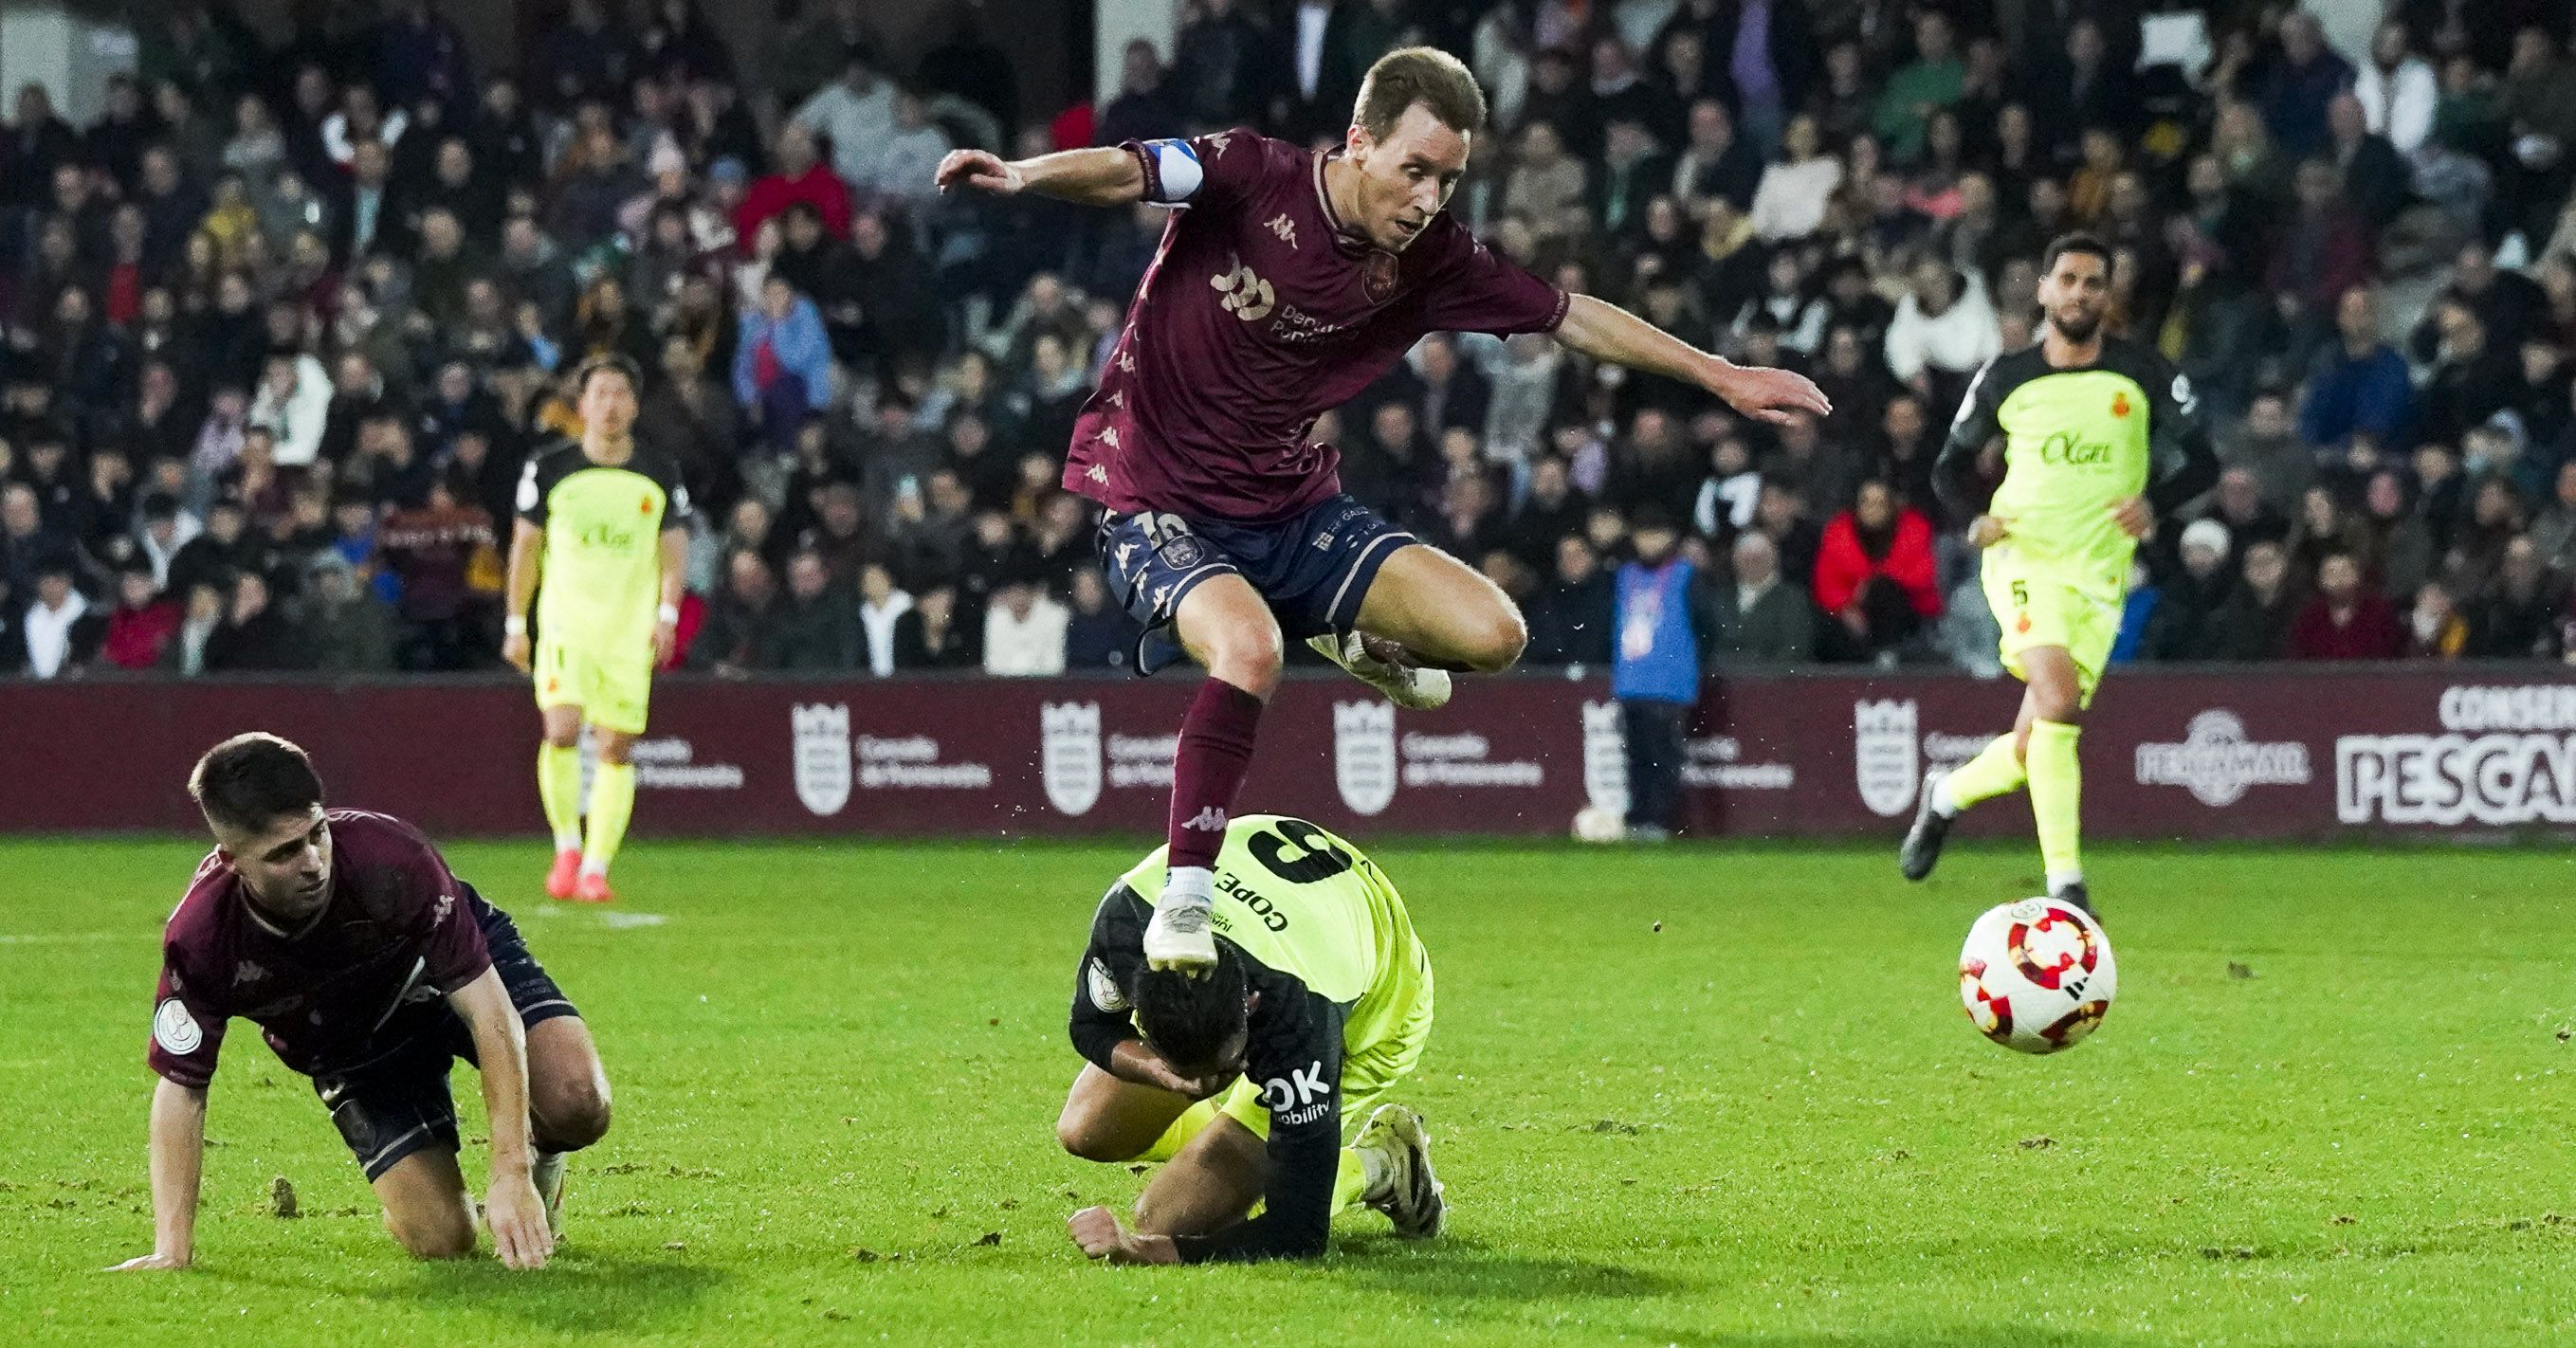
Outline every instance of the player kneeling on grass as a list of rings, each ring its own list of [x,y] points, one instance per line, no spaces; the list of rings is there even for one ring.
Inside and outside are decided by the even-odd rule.
[[[1072,1154],[1101,1162],[1166,1161],[1138,1201],[1132,1233],[1104,1206],[1073,1215],[1070,1232],[1088,1255],[1130,1264],[1311,1257],[1324,1252],[1332,1214],[1357,1201],[1389,1217],[1403,1237],[1439,1235],[1445,1207],[1420,1116],[1397,1104],[1378,1105],[1350,1148],[1342,1145],[1343,1120],[1372,1107],[1416,1065],[1433,1021],[1433,971],[1396,888],[1355,846],[1301,819],[1247,815],[1229,824],[1216,863],[1218,964],[1204,975],[1148,967],[1143,934],[1164,891],[1165,858],[1159,849],[1125,874],[1101,901],[1076,983],[1069,1034],[1085,1059],[1056,1128]]]
[[[120,1269],[186,1268],[192,1261],[208,1090],[230,1016],[255,1022],[283,1063],[308,1077],[383,1204],[385,1225],[406,1249],[420,1258],[463,1258],[474,1250],[476,1209],[458,1165],[459,1134],[447,1076],[456,1057],[479,1064],[491,1130],[491,1180],[484,1210],[500,1259],[511,1268],[542,1267],[557,1241],[565,1153],[599,1140],[609,1125],[609,1090],[586,1024],[527,949],[509,917],[451,874],[437,850],[413,827],[381,814],[323,808],[321,783],[301,749],[272,735],[251,733],[220,743],[198,763],[189,785],[217,841],[168,923],[148,1060],[159,1077],[150,1109],[150,1169],[156,1218],[156,1249]]]

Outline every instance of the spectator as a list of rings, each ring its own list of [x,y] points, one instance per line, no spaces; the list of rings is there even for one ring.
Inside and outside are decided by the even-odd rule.
[[[20,618],[27,672],[42,680],[80,673],[97,654],[107,626],[107,617],[94,613],[85,597],[74,587],[74,568],[67,557],[45,563],[38,569],[33,601]]]
[[[1817,608],[1834,621],[1824,629],[1821,647],[1830,659],[1890,661],[1943,612],[1930,523],[1921,513],[1898,504],[1892,490],[1882,479],[1863,482],[1852,497],[1854,505],[1836,516],[1825,528],[1814,567],[1813,594]]]
[[[1578,532],[1559,536],[1553,551],[1554,580],[1542,591],[1529,616],[1530,640],[1523,661],[1536,666],[1577,665],[1599,668],[1612,662],[1612,617],[1615,600],[1613,576],[1601,568],[1595,548]]]
[[[1054,675],[1064,672],[1069,612],[1031,580],[1015,576],[1007,579],[993,591],[992,602],[985,615],[984,670],[990,675]]]
[[[247,425],[267,429],[272,435],[275,465],[284,468],[303,468],[313,463],[319,455],[333,394],[331,380],[319,361],[307,354],[281,353],[268,358],[257,394],[247,413]]]
[[[162,597],[149,566],[135,562],[118,572],[118,603],[106,622],[100,654],[107,664],[123,671],[142,672],[159,667],[179,629],[182,615],[179,605]]]
[[[2404,649],[2401,631],[2385,597],[2364,585],[2361,565],[2350,553],[2334,552],[2318,566],[2318,592],[2292,623],[2285,653],[2290,659],[2340,661],[2396,658]]]
[[[872,562],[860,569],[858,614],[865,646],[864,666],[879,678],[895,673],[897,636],[901,621],[915,606],[911,595],[896,587],[889,567]],[[1087,570],[1079,574],[1098,581],[1096,572]]]
[[[402,669],[450,671],[473,668],[494,654],[485,638],[497,596],[488,583],[478,587],[475,574],[496,575],[499,563],[493,519],[481,505],[463,498],[451,475],[433,477],[424,506],[388,514],[375,538],[383,564],[395,580],[402,626],[399,657]]]
[[[2543,562],[2561,574],[2576,573],[2576,458],[2561,461],[2554,480],[2551,499],[2532,522],[2530,535]]]
[[[1806,594],[1780,576],[1778,552],[1768,537],[1755,531],[1739,535],[1731,549],[1732,583],[1710,587],[1708,619],[1711,661],[1719,669],[1789,665],[1812,659],[1816,648],[1815,607]]]
[[[2295,207],[2282,226],[2274,245],[2265,287],[2282,303],[2293,324],[2293,354],[2302,355],[2325,342],[2327,316],[2352,290],[2368,283],[2371,264],[2369,232],[2362,218],[2342,196],[2333,164],[2321,158],[2301,163],[2296,172]]]
[[[2364,490],[2363,515],[2369,541],[2367,552],[2376,562],[2382,590],[2393,597],[2413,595],[2432,574],[2437,550],[2400,473],[2390,468],[2373,472]]]
[[[2284,657],[2293,620],[2300,615],[2289,573],[2286,549],[2278,539],[2255,539],[2246,545],[2241,583],[2227,602],[2210,618],[2202,648],[2205,658],[2239,662],[2275,660]]]
[[[2529,536],[2516,535],[2505,545],[2494,582],[2479,607],[2473,653],[2497,659],[2556,658],[2560,633],[2558,615],[2567,607],[2568,589],[2565,577],[2551,568]]]
[[[284,612],[273,606],[267,576],[253,569],[232,578],[229,607],[224,622],[205,641],[202,658],[204,671],[229,673],[285,671],[306,667],[303,635]]]
[[[2440,90],[2432,65],[2413,52],[2404,23],[2392,19],[2383,23],[2373,37],[2369,61],[2357,70],[2353,90],[2371,133],[2385,137],[2400,154],[2413,159],[2430,139]]]
[[[1760,152],[1737,136],[1734,120],[1723,100],[1703,97],[1690,105],[1685,143],[1673,164],[1670,193],[1693,218],[1704,218],[1711,202],[1725,200],[1738,212],[1750,210],[1766,173]]]
[[[791,449],[808,412],[828,408],[833,393],[830,350],[814,302],[797,293],[784,278],[772,276],[763,286],[761,309],[742,315],[732,378],[736,398],[773,448],[782,453]]]
[[[1995,313],[1979,280],[1963,276],[1944,261],[1927,258],[1917,262],[1911,271],[1911,286],[1886,327],[1885,348],[1888,368],[1901,381],[1912,384],[1930,371],[1964,378],[2001,351],[2001,334]]]
[[[356,570],[334,552],[323,552],[311,564],[312,598],[305,615],[312,645],[310,668],[339,675],[384,673],[395,668],[395,616],[375,593],[362,583]],[[455,668],[451,665],[411,665],[415,668]]]
[[[782,129],[777,146],[777,172],[752,184],[734,216],[736,235],[747,256],[762,225],[785,211],[788,206],[801,202],[811,205],[818,213],[826,232],[838,239],[848,238],[851,206],[849,185],[839,174],[819,160],[811,129],[800,121]]]
[[[867,53],[853,49],[844,67],[841,79],[821,89],[796,110],[789,125],[831,140],[834,172],[847,184],[873,182],[881,150],[896,133],[895,91],[891,83],[880,76]],[[795,162],[782,131],[781,165],[790,176],[801,175],[804,169]],[[833,231],[837,237],[846,232],[837,228]]]
[[[788,562],[786,599],[764,625],[758,642],[764,655],[763,669],[808,673],[848,671],[862,667],[865,640],[851,596],[834,582],[830,568],[821,553],[802,548]]]
[[[1098,568],[1086,568],[1073,572],[1066,637],[1065,670],[1072,673],[1127,670],[1131,665],[1141,631],[1132,617],[1111,601]]]
[[[900,670],[971,669],[980,664],[981,656],[956,618],[956,593],[951,587],[940,584],[917,595],[914,611],[898,621],[896,664]]]
[[[255,569],[261,560],[257,543],[247,536],[247,515],[239,499],[228,497],[216,499],[207,512],[204,530],[178,547],[165,568],[166,590],[183,595],[200,584],[212,584],[229,591],[231,576],[242,570]]]
[[[1895,162],[1910,163],[1921,154],[1928,122],[1935,111],[1951,106],[1965,97],[1966,67],[1958,57],[1951,19],[1937,10],[1919,11],[1914,20],[1915,60],[1892,74],[1878,99],[1872,126]]]
[[[2405,359],[2380,337],[2378,297],[2375,289],[2366,285],[2344,290],[2337,303],[2336,320],[2339,342],[2321,350],[2310,374],[2300,414],[2300,437],[2314,450],[2338,449],[2355,433],[2366,434],[2385,444],[2397,444],[2408,430],[2414,396]]]
[[[1688,717],[1699,696],[1703,642],[1696,601],[1697,567],[1677,552],[1678,535],[1669,519],[1649,511],[1638,517],[1632,535],[1638,554],[1617,572],[1612,638],[1616,654],[1612,668],[1612,692],[1620,703],[1627,754],[1629,802],[1626,820],[1630,839],[1663,842],[1681,826],[1681,767]]]
[[[2408,659],[2456,660],[2469,653],[2472,636],[2471,624],[2459,611],[2449,589],[2439,581],[2426,581],[2418,588],[2408,617],[2404,654]]]
[[[2260,84],[2259,101],[2264,123],[2273,140],[2287,153],[2303,156],[2321,151],[2329,140],[2329,108],[2335,97],[2351,87],[2356,76],[2352,66],[2326,44],[2321,26],[2315,16],[2295,8],[2282,18],[2279,33],[2280,48]]]
[[[1842,162],[1823,151],[1819,126],[1813,115],[1800,115],[1786,123],[1785,156],[1764,168],[1749,209],[1755,231],[1769,243],[1806,239],[1824,224],[1827,208],[1843,181]]]
[[[762,642],[775,616],[778,590],[773,572],[756,547],[739,547],[728,550],[724,584],[689,654],[689,667],[731,676],[769,665]],[[758,509],[758,502],[747,500],[742,505]]]

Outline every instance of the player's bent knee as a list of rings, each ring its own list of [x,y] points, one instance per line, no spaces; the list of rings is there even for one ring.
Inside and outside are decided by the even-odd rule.
[[[441,1213],[400,1216],[388,1211],[384,1222],[398,1243],[413,1257],[424,1260],[468,1258],[475,1250],[476,1238],[472,1217],[461,1204]]]
[[[1128,1161],[1141,1152],[1106,1133],[1088,1128],[1084,1120],[1076,1118],[1072,1111],[1068,1111],[1057,1120],[1056,1133],[1059,1143],[1068,1154],[1086,1161],[1112,1163]]]
[[[1476,672],[1487,673],[1499,672],[1512,666],[1524,651],[1528,638],[1526,623],[1519,613],[1509,608],[1499,608],[1484,617],[1472,633],[1462,657]]]
[[[581,1081],[546,1092],[546,1097],[534,1111],[540,1142],[550,1151],[572,1151],[596,1144],[610,1129],[613,1108],[607,1094],[596,1081]]]

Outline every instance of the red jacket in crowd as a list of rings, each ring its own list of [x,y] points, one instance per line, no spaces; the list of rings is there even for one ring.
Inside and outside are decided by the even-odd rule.
[[[796,179],[776,173],[754,181],[735,213],[738,247],[745,257],[753,256],[758,226],[799,201],[810,202],[818,209],[826,232],[833,238],[846,240],[850,234],[851,204],[849,186],[827,165],[819,162]]]
[[[169,641],[181,624],[182,614],[179,604],[165,601],[147,604],[139,608],[118,607],[108,619],[101,654],[110,663],[122,669],[133,671],[150,670],[158,664]]]
[[[2321,595],[2309,602],[2293,621],[2287,640],[2287,658],[2306,660],[2393,660],[2405,652],[2404,636],[2390,604],[2377,593],[2365,590],[2357,596],[2351,609],[2340,618],[2326,597]]]
[[[1918,511],[1901,507],[1895,519],[1893,540],[1884,557],[1872,559],[1862,546],[1854,513],[1848,509],[1832,519],[1823,531],[1815,564],[1812,591],[1817,607],[1827,613],[1840,613],[1874,577],[1885,576],[1903,589],[1916,612],[1926,618],[1937,617],[1944,608],[1938,585],[1933,531],[1927,519]]]

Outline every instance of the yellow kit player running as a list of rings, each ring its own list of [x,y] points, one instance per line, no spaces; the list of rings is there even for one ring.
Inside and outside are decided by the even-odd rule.
[[[1070,1233],[1089,1255],[1127,1264],[1308,1258],[1324,1252],[1332,1214],[1357,1202],[1384,1213],[1407,1238],[1438,1235],[1445,1213],[1420,1116],[1398,1104],[1377,1104],[1418,1062],[1433,1020],[1433,970],[1394,886],[1355,846],[1303,820],[1258,814],[1230,821],[1214,866],[1216,965],[1203,973],[1149,968],[1143,936],[1165,891],[1166,859],[1159,849],[1125,873],[1101,902],[1075,984],[1069,1035],[1088,1064],[1078,1073],[1056,1128],[1070,1153],[1099,1162],[1167,1161],[1138,1201],[1132,1233],[1108,1207],[1087,1208],[1070,1218]],[[1342,1146],[1343,1121],[1375,1105],[1350,1148]]]
[[[1975,515],[1967,537],[1983,551],[1982,585],[2001,632],[2002,663],[2027,685],[2013,733],[1997,737],[1967,763],[1925,782],[1916,818],[1900,850],[1902,873],[1919,881],[1933,869],[1951,821],[1967,806],[2028,785],[2050,896],[2091,909],[2080,861],[2078,733],[2118,631],[2133,554],[2157,520],[2210,487],[2217,468],[2187,380],[2151,347],[2101,331],[2109,297],[2110,250],[2096,238],[2079,234],[2056,239],[2045,255],[2039,298],[2047,316],[2040,343],[1992,358],[1976,375],[1934,468],[1935,487],[1954,516]],[[1982,454],[2000,433],[2005,473],[1982,514],[1975,510]]]
[[[546,886],[549,896],[599,902],[613,900],[606,873],[631,818],[636,787],[630,747],[645,728],[651,674],[673,650],[687,548],[688,496],[675,461],[637,448],[631,437],[640,379],[632,362],[614,355],[590,358],[577,372],[581,438],[548,446],[531,457],[518,488],[516,523],[509,562],[505,659],[533,677],[544,728],[538,766],[539,791],[557,852]],[[578,740],[585,721],[595,730],[598,754],[584,836]],[[529,611],[534,598],[536,640],[531,650]]]

